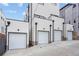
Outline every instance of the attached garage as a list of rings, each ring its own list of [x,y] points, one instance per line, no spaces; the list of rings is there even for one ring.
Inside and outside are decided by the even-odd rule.
[[[67,34],[67,38],[68,40],[72,40],[72,32],[69,32],[68,30]]]
[[[44,31],[43,33],[43,31],[39,31],[38,34],[38,44],[48,44],[48,34],[49,32]]]
[[[9,49],[17,49],[22,48],[26,48],[26,41],[27,41],[26,37],[27,37],[26,33],[9,33],[9,38],[8,36],[9,40],[8,38],[9,42],[8,40],[9,44]]]
[[[61,37],[62,37],[61,35],[61,31],[54,31],[54,40],[55,42],[60,41],[61,41]]]

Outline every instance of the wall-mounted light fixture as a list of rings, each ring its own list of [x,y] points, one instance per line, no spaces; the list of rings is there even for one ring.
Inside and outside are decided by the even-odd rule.
[[[10,21],[7,21],[6,27],[8,27],[10,25]]]

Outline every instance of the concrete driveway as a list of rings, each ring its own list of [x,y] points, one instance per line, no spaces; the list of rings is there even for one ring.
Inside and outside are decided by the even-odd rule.
[[[79,40],[75,40],[71,41],[66,41],[56,42],[46,45],[40,45],[42,46],[38,45],[30,48],[22,49],[13,50],[9,50],[2,56],[79,56]]]

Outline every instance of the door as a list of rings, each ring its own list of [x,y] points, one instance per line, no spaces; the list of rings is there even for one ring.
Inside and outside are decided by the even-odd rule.
[[[67,32],[67,38],[68,40],[72,40],[72,32]]]
[[[26,34],[14,33],[9,33],[9,49],[15,49],[22,48],[26,48]]]
[[[40,31],[39,33],[38,31],[38,44],[47,44],[48,42],[48,32],[44,32]]]
[[[61,31],[54,31],[54,41],[61,41]]]

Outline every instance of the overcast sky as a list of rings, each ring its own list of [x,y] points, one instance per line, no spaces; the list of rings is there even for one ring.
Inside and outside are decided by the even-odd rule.
[[[20,20],[24,19],[25,11],[27,10],[28,4],[26,3],[8,3],[10,4],[6,3],[2,4],[4,3],[0,3],[0,9],[2,9],[4,14],[7,18],[10,18]],[[65,4],[58,4],[60,5],[59,8],[63,7]]]

